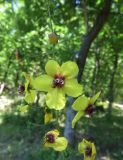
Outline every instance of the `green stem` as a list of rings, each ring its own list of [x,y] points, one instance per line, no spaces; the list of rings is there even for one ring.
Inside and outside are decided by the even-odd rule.
[[[88,120],[85,122],[87,122],[86,125],[86,132],[89,137],[90,135],[90,124],[89,126],[90,122],[90,117],[86,119]]]
[[[50,9],[50,0],[47,0],[47,5],[48,15],[50,20],[49,25],[51,29],[52,32],[54,32],[52,21]]]
[[[56,128],[59,129],[59,124],[58,119],[59,121],[59,114],[57,110],[56,112]]]
[[[62,160],[65,160],[64,152],[61,152],[61,154]]]

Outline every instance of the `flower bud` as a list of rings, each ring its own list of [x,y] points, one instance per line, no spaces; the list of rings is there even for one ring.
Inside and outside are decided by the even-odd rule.
[[[21,93],[23,93],[25,90],[25,86],[24,85],[20,85],[18,88],[18,92]]]
[[[52,44],[57,44],[58,42],[58,36],[54,33],[52,33],[48,35],[49,39],[49,42]]]

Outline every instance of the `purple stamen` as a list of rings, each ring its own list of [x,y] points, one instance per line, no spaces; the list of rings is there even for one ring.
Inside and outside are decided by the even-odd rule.
[[[55,136],[52,134],[47,134],[46,137],[46,141],[50,143],[54,143],[55,141]]]
[[[88,114],[89,116],[93,116],[92,115],[94,111],[94,105],[91,104],[90,106],[89,104],[85,111],[87,115]]]
[[[86,147],[85,151],[85,155],[91,157],[92,153],[92,148],[90,147]]]
[[[18,88],[18,92],[21,93],[23,93],[25,90],[25,86],[24,85],[20,85]]]
[[[61,75],[55,75],[53,82],[53,88],[56,88],[54,87],[60,88],[64,86],[65,80],[64,82],[65,78],[65,77]]]

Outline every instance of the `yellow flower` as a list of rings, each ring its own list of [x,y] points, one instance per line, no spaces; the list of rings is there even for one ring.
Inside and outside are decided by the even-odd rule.
[[[78,144],[78,149],[80,153],[84,155],[84,160],[94,160],[96,155],[96,149],[94,143],[91,142],[84,139],[83,140],[83,141]]]
[[[54,33],[52,33],[48,35],[50,43],[53,44],[57,44],[58,42],[58,36]]]
[[[90,116],[93,114],[94,108],[94,104],[97,99],[100,95],[101,92],[98,92],[97,94],[90,98],[89,98],[85,96],[81,96],[78,98],[76,100],[73,104],[72,107],[75,111],[78,111],[73,120],[72,121],[72,127],[73,129],[76,123],[80,118],[86,114]]]
[[[49,148],[47,147],[52,147],[54,150],[58,151],[62,151],[66,149],[68,142],[66,138],[64,137],[58,137],[59,135],[59,131],[57,130],[51,130],[53,131],[48,131],[50,132],[46,133],[44,140],[44,147]]]
[[[78,73],[78,67],[76,63],[71,61],[66,62],[61,65],[61,68],[59,65],[56,61],[52,60],[50,60],[46,63],[45,70],[47,74],[43,75],[40,76],[35,79],[35,83],[34,87],[36,90],[48,92],[47,96],[46,97],[46,103],[49,108],[52,109],[60,110],[64,108],[66,101],[65,94],[67,94],[69,96],[76,97],[82,94],[82,86],[79,84],[78,83],[76,77]]]
[[[46,112],[44,118],[44,123],[46,124],[52,120],[53,118],[53,114],[49,112]]]
[[[21,93],[25,93],[25,97],[24,98],[27,103],[33,103],[35,99],[36,93],[35,89],[33,89],[34,81],[34,79],[29,75],[25,73],[22,74],[25,76],[26,81],[24,85],[20,85],[18,89],[19,92]]]

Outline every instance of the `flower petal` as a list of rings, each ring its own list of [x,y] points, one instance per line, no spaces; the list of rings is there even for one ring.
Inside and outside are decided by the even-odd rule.
[[[92,156],[85,156],[84,154],[84,160],[94,160]]]
[[[101,93],[102,92],[99,92],[96,94],[91,98],[90,99],[89,103],[92,104],[94,104],[96,100],[97,100]]]
[[[79,143],[78,148],[79,152],[82,154],[84,154],[84,160],[94,160],[95,158],[96,153],[96,149],[94,143],[91,142],[84,139],[83,138],[82,142]],[[87,156],[86,153],[86,149],[87,147],[92,148],[92,152],[91,156]]]
[[[85,96],[81,96],[77,98],[73,104],[72,107],[75,111],[81,111],[82,110],[83,111],[87,108],[89,103],[89,99]]]
[[[83,111],[79,111],[75,116],[73,120],[72,121],[72,127],[73,129],[76,123],[84,114],[84,112]]]
[[[34,89],[35,89],[39,91],[49,91],[52,87],[53,78],[47,75],[40,75],[42,76],[38,76],[36,79],[35,77],[33,85]]]
[[[32,90],[28,91],[27,90],[26,94],[24,98],[27,103],[33,103],[35,99],[36,95],[36,91]]]
[[[55,142],[53,148],[55,149],[53,150],[60,151],[61,151],[65,150],[68,144],[68,142],[66,138],[64,137],[58,137]]]
[[[44,145],[45,148],[52,147],[54,147],[54,143],[45,142]]]
[[[96,149],[94,143],[92,143],[92,156],[95,156],[96,154]]]
[[[25,84],[25,93],[28,92],[29,82],[30,81],[26,81]]]
[[[47,106],[51,109],[60,110],[64,108],[65,106],[66,100],[65,95],[62,89],[54,88],[49,92],[48,93],[46,97],[46,102]]]
[[[44,118],[44,123],[46,124],[52,120],[53,118],[53,114],[51,113],[47,113],[46,111]]]
[[[59,64],[55,61],[54,60],[50,60],[46,63],[45,70],[46,71],[48,75],[53,76],[56,74],[59,74],[60,72],[60,68]]]
[[[65,84],[63,89],[65,93],[69,96],[76,97],[82,94],[82,85],[79,84],[76,79],[67,79],[66,81],[65,79]]]
[[[22,74],[25,78],[28,83],[32,86],[33,86],[34,80],[34,78],[30,75],[24,72]]]
[[[86,147],[84,143],[83,142],[83,141],[79,143],[78,146],[78,151],[82,154],[86,153],[85,152],[85,149]]]
[[[91,142],[86,140],[87,139],[83,139],[82,142],[79,143],[78,148],[79,152],[83,154],[85,154],[85,151],[86,147],[92,147],[92,143]]]
[[[75,62],[69,61],[64,63],[63,63],[61,67],[61,73],[67,78],[73,78],[77,76],[79,70],[77,64]]]

